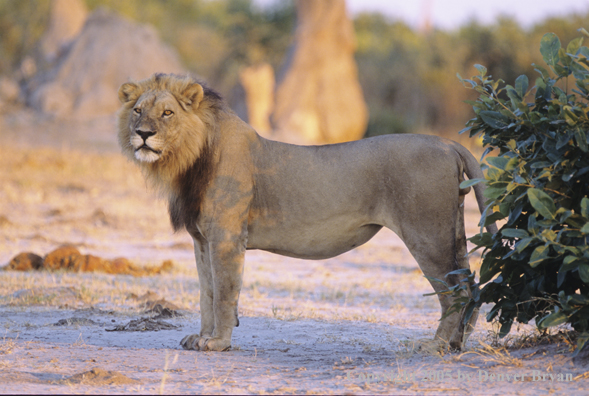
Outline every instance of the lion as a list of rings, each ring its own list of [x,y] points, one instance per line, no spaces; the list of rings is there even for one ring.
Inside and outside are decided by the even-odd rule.
[[[258,249],[301,259],[325,259],[339,255],[365,243],[385,226],[399,235],[428,278],[444,279],[449,272],[468,267],[464,219],[464,196],[471,190],[459,188],[465,174],[470,178],[483,178],[479,164],[466,148],[452,141],[433,136],[404,134],[382,136],[351,142],[318,146],[298,146],[265,139],[233,112],[216,92],[189,76],[156,74],[142,81],[123,83],[118,92],[122,104],[118,124],[118,137],[123,153],[141,168],[146,178],[167,199],[171,223],[175,231],[186,229],[193,239],[200,289],[201,328],[199,333],[186,336],[180,342],[182,348],[205,351],[224,351],[230,349],[233,328],[239,325],[238,303],[242,282],[246,249]],[[462,313],[454,313],[441,320],[433,341],[460,350],[476,321],[476,313],[465,326]],[[452,297],[438,294],[442,315],[453,303]],[[479,209],[484,210],[483,185],[479,184],[474,187]],[[460,276],[447,277],[449,285],[460,283]],[[445,290],[438,282],[431,282],[435,291]],[[493,233],[494,225],[487,228]]]

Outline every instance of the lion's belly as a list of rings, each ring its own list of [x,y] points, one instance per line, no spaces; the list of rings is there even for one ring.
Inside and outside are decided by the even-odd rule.
[[[373,237],[383,227],[375,224],[361,224],[353,225],[343,223],[340,218],[332,221],[322,221],[311,225],[306,223],[302,228],[295,223],[277,225],[273,227],[261,226],[249,227],[247,248],[264,250],[274,253],[291,257],[306,259],[325,259],[339,255],[363,244]]]

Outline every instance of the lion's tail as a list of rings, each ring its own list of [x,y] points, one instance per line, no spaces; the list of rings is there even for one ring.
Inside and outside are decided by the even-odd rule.
[[[464,166],[464,171],[469,179],[480,178],[484,178],[484,175],[476,158],[464,147],[456,143],[455,147],[463,162]],[[486,188],[485,183],[478,183],[473,186],[480,213],[483,214],[486,199],[483,194]],[[487,231],[494,234],[498,231],[497,224],[493,223],[486,226]]]

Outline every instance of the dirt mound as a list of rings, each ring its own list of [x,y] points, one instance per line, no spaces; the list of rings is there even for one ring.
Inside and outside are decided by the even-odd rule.
[[[113,385],[136,384],[141,383],[138,381],[130,378],[116,371],[108,371],[98,368],[94,368],[88,371],[74,375],[61,381],[64,383],[71,383],[89,385]]]
[[[9,263],[7,269],[10,270],[25,271],[38,270],[43,267],[43,258],[37,254],[28,252],[23,252],[14,257]]]
[[[138,296],[133,293],[127,297],[135,300],[139,303],[139,307],[143,309],[143,313],[148,314],[154,314],[157,315],[151,318],[156,319],[171,318],[179,316],[183,316],[183,313],[179,312],[182,308],[160,297],[157,293],[150,291],[141,296]]]
[[[367,123],[368,113],[359,81],[356,64],[354,59],[355,43],[353,24],[347,14],[344,0],[326,0],[322,1],[296,1],[297,15],[297,24],[295,36],[295,45],[283,78],[277,87],[273,117],[278,137],[294,134],[305,143],[334,143],[359,139],[363,136]]]
[[[155,30],[149,26],[136,24],[114,13],[99,8],[89,16],[79,34],[58,60],[54,68],[35,77],[27,87],[28,95],[27,101],[29,105],[40,111],[61,117],[87,119],[102,115],[113,114],[119,106],[117,91],[120,85],[130,79],[145,79],[155,72],[182,73],[183,69],[177,54],[160,40]]]
[[[105,259],[92,255],[84,255],[75,247],[71,245],[64,245],[47,254],[44,259],[34,253],[27,252],[21,253],[13,258],[5,269],[10,270],[26,271],[37,270],[47,270],[52,271],[61,270],[77,272],[103,272],[111,274],[127,274],[135,276],[143,276],[160,274],[165,272],[169,272],[173,269],[174,265],[171,260],[166,260],[159,266],[145,267],[141,267],[134,264],[126,258],[116,258],[112,260]]]
[[[56,60],[61,52],[65,50],[67,47],[80,31],[84,24],[88,13],[85,3],[81,0],[52,0],[48,27],[42,38],[39,46],[46,62],[52,62]]]

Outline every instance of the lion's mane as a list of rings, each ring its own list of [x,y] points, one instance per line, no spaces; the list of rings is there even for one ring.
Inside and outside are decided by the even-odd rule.
[[[175,231],[194,223],[199,212],[202,195],[211,176],[211,158],[217,134],[220,114],[227,110],[220,95],[192,77],[161,74],[156,74],[149,78],[141,81],[123,84],[119,91],[119,97],[123,105],[119,113],[118,130],[118,140],[124,154],[140,167],[145,177],[161,195],[169,200],[170,218]],[[166,125],[158,121],[156,116],[152,121],[157,133],[164,136],[164,146],[160,159],[154,162],[139,161],[135,156],[135,149],[130,142],[131,136],[135,133],[133,122],[133,109],[145,94],[168,91],[178,102],[180,110],[176,112],[175,117],[181,117],[174,131],[165,130]],[[151,106],[147,100],[145,106]]]

